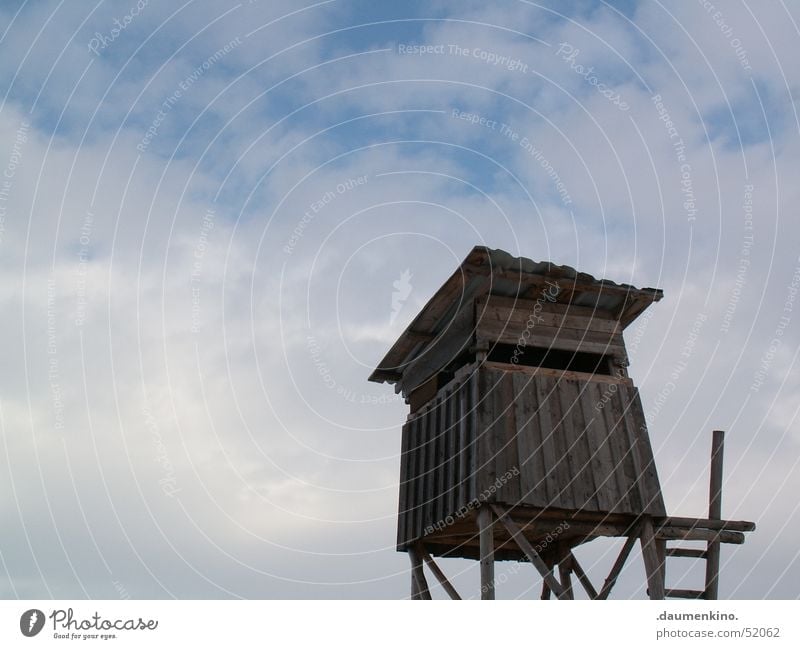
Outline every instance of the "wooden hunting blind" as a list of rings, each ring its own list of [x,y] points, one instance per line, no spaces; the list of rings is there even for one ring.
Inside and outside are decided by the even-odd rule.
[[[402,432],[397,548],[412,557],[412,598],[430,598],[422,563],[426,564],[451,597],[459,597],[434,560],[434,556],[478,559],[481,563],[481,597],[494,599],[494,560],[531,561],[543,579],[543,597],[572,598],[571,575],[575,575],[591,597],[606,599],[636,541],[641,542],[650,597],[716,597],[720,542],[741,543],[754,523],[720,520],[722,433],[714,433],[709,519],[667,517],[640,397],[627,372],[628,361],[622,331],[650,305],[663,297],[663,291],[600,280],[566,266],[514,257],[504,251],[476,247],[409,325],[372,374],[369,380],[392,383],[404,396],[411,410]],[[571,550],[599,536],[626,537],[620,554],[601,590],[595,590]],[[668,555],[706,559],[706,588],[701,591],[664,589],[664,563]],[[666,547],[666,540],[706,540],[706,549]]]

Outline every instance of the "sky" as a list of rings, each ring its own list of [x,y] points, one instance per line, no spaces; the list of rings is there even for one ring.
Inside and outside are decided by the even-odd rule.
[[[42,0],[0,4],[0,304],[0,596],[4,598],[406,598],[409,594],[408,558],[394,549],[401,426],[408,408],[390,387],[366,379],[399,334],[475,244],[572,266],[601,278],[664,289],[665,298],[626,330],[631,376],[640,389],[667,507],[674,515],[706,515],[711,430],[726,430],[723,517],[757,521],[744,546],[722,546],[721,598],[797,598],[798,562],[800,241],[799,3],[739,1],[478,1],[161,2],[128,0],[73,3]],[[498,598],[536,598],[540,581],[529,565],[500,563]],[[601,539],[576,550],[591,579],[602,583],[621,542]],[[479,595],[476,563],[452,558],[440,564],[464,597]],[[619,598],[645,597],[642,561],[633,556],[614,593]],[[667,568],[670,587],[699,587],[703,568],[682,558]]]

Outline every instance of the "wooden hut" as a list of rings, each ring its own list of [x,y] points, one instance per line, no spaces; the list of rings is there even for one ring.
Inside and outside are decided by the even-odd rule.
[[[543,577],[543,597],[571,598],[574,574],[592,598],[606,598],[636,541],[642,544],[650,597],[716,597],[720,542],[741,543],[754,523],[721,520],[718,513],[722,434],[716,434],[709,519],[667,517],[640,397],[628,374],[623,330],[646,308],[663,297],[662,291],[601,280],[567,267],[515,257],[503,251],[476,247],[409,325],[369,378],[394,384],[411,408],[402,432],[397,548],[412,557],[412,598],[429,598],[424,563],[452,597],[459,597],[434,560],[438,556],[481,560],[481,597],[494,599],[494,561],[499,560],[530,561]],[[618,536],[627,539],[603,587],[595,590],[571,550],[599,536]],[[702,591],[667,590],[664,586],[664,564],[667,556],[694,557],[707,560],[706,588]],[[667,540],[706,540],[707,549],[667,548]]]

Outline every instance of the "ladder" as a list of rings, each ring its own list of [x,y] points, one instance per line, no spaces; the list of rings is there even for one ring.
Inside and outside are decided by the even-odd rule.
[[[662,579],[665,578],[666,559],[672,557],[702,559],[705,563],[705,586],[703,590],[680,589],[673,589],[665,588],[665,598],[697,599],[718,600],[718,586],[721,542],[718,537],[707,541],[706,549],[682,547],[666,547],[666,541],[661,542],[664,555],[662,561]],[[721,494],[723,474],[723,460],[724,432],[719,430],[713,431],[709,487],[709,505],[708,518],[713,521],[718,521],[722,526],[721,513]]]

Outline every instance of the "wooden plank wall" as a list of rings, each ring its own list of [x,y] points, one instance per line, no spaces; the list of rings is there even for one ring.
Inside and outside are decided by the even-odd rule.
[[[524,506],[604,513],[666,515],[638,391],[625,378],[616,382],[610,377],[576,378],[576,373],[563,373],[518,367],[513,371],[499,369],[488,362],[472,375],[441,390],[436,398],[407,421],[403,428],[398,533],[398,549],[405,549],[412,541],[443,529],[448,519],[479,499],[511,506]]]
[[[402,432],[401,474],[398,525],[398,549],[405,549],[409,544],[434,530],[440,530],[476,497],[477,456],[475,432],[477,428],[475,403],[477,376],[473,375],[453,384],[406,422]]]
[[[555,303],[544,300],[517,300],[495,296],[489,296],[478,301],[476,305],[476,332],[478,339],[515,345],[523,341],[526,346],[566,350],[625,357],[625,351],[620,324],[608,311]]]

